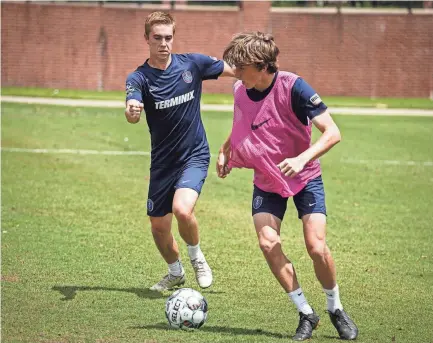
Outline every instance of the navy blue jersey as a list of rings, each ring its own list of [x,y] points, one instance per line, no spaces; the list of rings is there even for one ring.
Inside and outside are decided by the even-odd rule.
[[[292,88],[291,95],[292,108],[294,112],[298,118],[304,125],[308,125],[308,119],[312,120],[315,117],[321,114],[326,111],[327,107],[313,88],[305,81],[301,78],[298,78],[295,82]]]
[[[143,103],[151,138],[151,168],[181,166],[187,164],[191,166],[199,166],[205,161],[209,161],[210,156],[208,144],[200,113],[200,101],[202,89],[202,80],[217,79],[224,69],[223,61],[199,54],[172,54],[170,66],[165,70],[153,68],[146,62],[127,77],[126,84],[126,100],[135,99]]]
[[[311,120],[318,115],[322,114],[327,108],[327,107],[316,92],[306,81],[301,78],[298,78],[293,85],[291,92],[291,103],[293,112],[295,113],[297,117],[304,125],[308,125],[308,120]],[[270,86],[262,92],[253,88],[246,91],[250,99],[257,102],[265,98],[271,91],[275,83],[278,72],[274,76],[274,78]]]

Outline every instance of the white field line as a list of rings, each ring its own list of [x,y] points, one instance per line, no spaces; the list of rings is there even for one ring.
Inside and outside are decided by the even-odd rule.
[[[108,108],[124,108],[126,104],[122,101],[104,100],[63,99],[29,97],[13,96],[1,96],[1,102],[10,102],[17,103],[38,104],[71,106],[93,107]],[[330,108],[330,112],[334,114],[357,115],[380,115],[403,116],[433,116],[433,110],[411,109],[403,109],[399,108],[395,109],[387,108],[363,108],[341,107]],[[201,104],[201,110],[206,111],[224,111],[229,112],[233,111],[233,105]]]
[[[74,149],[39,149],[17,148],[12,148],[2,147],[1,150],[7,152],[31,153],[48,154],[67,154],[90,155],[130,155],[137,156],[135,155],[144,156],[150,156],[150,153],[145,151],[102,151],[96,150]]]
[[[433,161],[412,161],[390,160],[366,160],[344,159],[339,160],[343,163],[352,164],[380,164],[384,165],[403,166],[425,166],[432,167],[433,165]]]
[[[114,151],[75,149],[39,149],[17,148],[2,147],[1,150],[4,152],[33,153],[46,154],[66,154],[89,155],[106,155],[129,156],[150,156],[150,152],[144,151]],[[341,159],[340,162],[350,164],[377,164],[399,166],[424,166],[433,167],[433,161],[412,161],[390,160],[371,160]]]

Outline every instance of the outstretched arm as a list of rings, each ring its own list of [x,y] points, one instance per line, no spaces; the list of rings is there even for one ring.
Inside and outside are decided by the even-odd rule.
[[[236,69],[233,65],[233,67],[229,66],[224,60],[224,67],[223,71],[220,76],[222,77],[226,76],[231,77],[235,77],[235,73]]]

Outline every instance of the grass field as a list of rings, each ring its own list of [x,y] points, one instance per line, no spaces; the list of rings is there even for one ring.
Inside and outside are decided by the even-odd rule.
[[[109,109],[40,106],[2,103],[2,243],[2,323],[2,343],[92,342],[97,343],[288,342],[297,325],[298,317],[294,306],[272,276],[258,246],[250,217],[252,174],[249,170],[236,170],[224,181],[216,177],[213,158],[208,177],[196,209],[202,236],[201,245],[214,272],[215,284],[203,293],[209,301],[209,320],[201,330],[192,333],[168,330],[164,314],[165,295],[148,290],[167,270],[154,245],[145,211],[150,157],[121,155],[18,152],[7,148],[48,149],[81,149],[101,151],[149,151],[149,138],[145,120],[134,126],[126,123],[122,111]],[[433,195],[433,117],[334,116],[342,131],[343,141],[322,159],[328,211],[328,242],[336,262],[343,304],[358,325],[360,331],[359,342],[433,343],[433,240],[432,235]],[[311,342],[337,342],[336,333],[325,312],[325,297],[314,275],[311,263],[304,247],[300,224],[291,201],[282,229],[283,249],[294,262],[302,286],[310,302],[323,319]],[[212,152],[216,152],[231,127],[230,113],[203,113]],[[186,287],[198,288],[188,259],[185,245],[181,243],[181,252],[188,277]]]
[[[322,100],[330,107],[366,107],[389,108],[405,108],[428,109],[433,109],[433,100],[426,98],[383,98],[353,97],[331,96],[324,96]],[[37,97],[60,98],[83,99],[110,100],[124,100],[124,91],[106,91],[100,92],[96,91],[61,89],[39,88],[3,87],[1,89],[2,95],[24,96]],[[231,94],[209,94],[202,94],[202,102],[206,104],[233,104],[233,98]]]

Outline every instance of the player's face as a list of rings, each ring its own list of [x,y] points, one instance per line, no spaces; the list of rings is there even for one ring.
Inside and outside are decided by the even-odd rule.
[[[173,25],[157,24],[159,25],[153,25],[149,34],[149,37],[146,37],[146,40],[149,46],[150,57],[160,60],[167,60],[169,57],[172,50],[173,40],[174,35],[173,32]]]
[[[243,85],[248,89],[254,88],[257,84],[261,83],[263,75],[266,71],[264,70],[260,71],[253,65],[245,65],[243,66],[237,66],[236,68],[235,77],[242,81]]]

